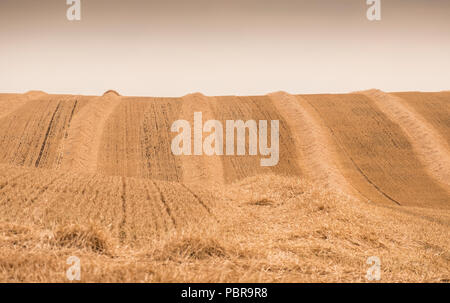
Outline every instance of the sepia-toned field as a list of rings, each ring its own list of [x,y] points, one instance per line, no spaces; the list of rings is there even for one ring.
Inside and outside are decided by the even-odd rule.
[[[450,282],[450,92],[429,93],[413,92],[391,93],[371,90],[347,94],[295,95],[279,92],[263,96],[229,96],[211,97],[196,93],[179,98],[125,97],[111,90],[102,96],[52,95],[36,91],[23,94],[0,94],[0,282],[70,282],[66,276],[68,256],[77,256],[81,261],[81,282],[367,282],[368,258],[374,256],[381,259],[381,282]],[[202,112],[204,120],[216,119],[225,125],[226,120],[279,120],[279,163],[272,167],[260,167],[260,155],[174,156],[170,144],[176,133],[171,132],[172,122],[181,119],[193,122],[195,112]]]

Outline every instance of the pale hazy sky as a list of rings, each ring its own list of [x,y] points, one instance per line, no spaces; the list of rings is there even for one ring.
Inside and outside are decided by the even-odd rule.
[[[283,90],[293,93],[345,92],[373,88],[390,91],[422,90],[423,91],[450,90],[450,0],[382,0],[382,21],[371,22],[366,19],[366,0],[189,0],[126,0],[81,0],[82,21],[71,21],[66,20],[67,0],[0,0],[0,92],[24,92],[30,90],[43,90],[49,93],[101,94],[108,89],[115,89],[123,95],[162,96],[179,96],[198,91],[208,95],[251,95]]]

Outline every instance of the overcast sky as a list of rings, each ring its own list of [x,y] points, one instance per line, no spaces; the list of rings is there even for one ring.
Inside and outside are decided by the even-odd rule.
[[[66,0],[0,0],[0,92],[25,92],[29,90],[42,90],[49,93],[100,94],[109,89],[114,89],[123,95],[160,96],[180,96],[197,91],[209,95],[252,95],[284,90],[293,93],[347,92],[371,88],[393,91],[421,90],[434,91],[450,89],[450,0],[382,0],[382,21],[371,22],[366,19],[366,0],[316,0],[312,1],[274,0],[169,0],[152,1],[81,0],[81,21],[68,21],[66,17]]]

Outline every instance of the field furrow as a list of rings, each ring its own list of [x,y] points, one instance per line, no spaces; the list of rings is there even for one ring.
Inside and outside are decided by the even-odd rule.
[[[0,127],[5,128],[0,134],[1,143],[5,148],[0,151],[0,162],[9,164],[47,168],[53,168],[57,166],[57,151],[66,132],[69,126],[69,117],[74,113],[73,104],[75,101],[73,96],[49,96],[41,97],[36,100],[27,101],[27,106],[23,106],[4,118],[0,120]],[[81,101],[80,106],[85,105]]]
[[[400,126],[386,116],[370,98],[361,94],[350,94],[346,95],[307,95],[301,96],[315,109],[334,138],[335,144],[339,147],[340,159],[343,166],[342,172],[356,190],[369,200],[402,205],[436,207],[449,207],[449,195],[427,172],[426,168],[413,149],[409,139]]]
[[[271,120],[279,120],[279,161],[275,166],[261,166],[261,159],[268,156],[259,155],[249,155],[249,133],[247,129],[245,136],[246,155],[236,155],[237,136],[235,135],[235,155],[226,155],[222,156],[225,183],[229,183],[244,178],[261,174],[277,173],[283,175],[302,175],[296,161],[297,157],[297,152],[293,138],[290,130],[282,115],[280,115],[269,97],[265,96],[242,97],[232,96],[225,97],[216,97],[217,101],[217,109],[215,113],[215,118],[221,122],[225,132],[226,120],[241,120],[245,122],[250,120],[254,120],[258,123],[261,119],[267,121],[268,125],[268,145],[271,141],[271,127],[270,129]]]
[[[388,94],[378,90],[364,92],[364,94],[371,98],[383,113],[392,121],[398,124],[407,136],[415,152],[420,160],[424,165],[429,175],[435,179],[447,190],[450,196],[450,147],[445,139],[434,129],[432,125],[428,122],[402,99],[396,96]]]
[[[390,93],[400,98],[405,102],[426,120],[439,134],[446,142],[449,147],[450,145],[450,92],[435,92],[431,93],[415,92],[403,92],[399,93]]]
[[[182,171],[181,160],[173,155],[171,149],[171,141],[174,135],[171,132],[171,126],[173,122],[177,120],[181,109],[181,100],[174,98],[157,98],[146,100],[147,106],[141,126],[140,135],[142,170],[141,177],[158,180],[173,181],[181,181],[183,172]]]

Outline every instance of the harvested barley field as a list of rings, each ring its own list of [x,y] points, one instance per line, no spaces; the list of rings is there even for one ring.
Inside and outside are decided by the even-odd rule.
[[[178,98],[125,97],[112,90],[101,96],[54,95],[36,91],[25,94],[0,94],[0,282],[67,282],[68,257],[77,256],[81,263],[81,282],[367,282],[366,274],[371,265],[366,262],[372,256],[380,258],[381,282],[450,282],[450,92],[431,93],[409,92],[393,93],[371,90],[349,94],[295,95],[279,92],[263,96],[229,96],[211,97],[197,93]],[[273,167],[259,164],[269,155],[250,154],[252,138],[259,138],[257,148],[261,149],[261,136],[249,130],[233,138],[235,148],[244,137],[246,154],[228,154],[224,136],[223,154],[206,155],[197,149],[195,137],[207,140],[208,132],[196,133],[196,124],[214,120],[225,129],[228,121],[279,121],[279,159]],[[177,119],[193,125],[192,154],[175,155],[171,147],[177,133],[170,129]],[[269,145],[274,136],[273,125],[269,123],[267,140]],[[197,112],[202,112],[202,121],[194,119]],[[218,147],[219,137],[215,137],[214,148]]]

